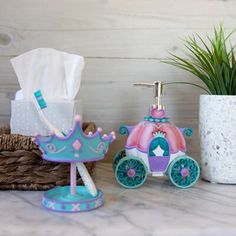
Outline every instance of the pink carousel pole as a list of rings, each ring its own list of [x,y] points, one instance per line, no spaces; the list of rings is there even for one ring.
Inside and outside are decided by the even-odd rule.
[[[76,189],[77,185],[76,176],[76,164],[75,162],[71,162],[70,165],[70,191],[71,195],[76,195]]]

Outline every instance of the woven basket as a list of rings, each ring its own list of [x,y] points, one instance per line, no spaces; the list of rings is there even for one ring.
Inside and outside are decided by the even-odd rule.
[[[69,164],[63,163],[56,163],[47,161],[42,159],[40,151],[35,144],[31,141],[31,137],[13,134],[10,134],[10,129],[6,127],[0,128],[0,189],[9,190],[46,190],[59,185],[61,186],[69,184]],[[96,128],[94,123],[83,123],[83,129],[85,133],[94,132]],[[90,174],[95,166],[95,162],[85,163],[85,164]],[[78,173],[77,184],[82,184],[81,178]]]

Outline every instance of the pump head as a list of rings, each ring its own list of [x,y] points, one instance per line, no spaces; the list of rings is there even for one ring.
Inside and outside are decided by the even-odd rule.
[[[163,87],[163,83],[160,81],[155,81],[152,83],[148,83],[142,82],[138,83],[134,83],[135,86],[139,86],[152,87],[154,88],[154,94],[155,104],[152,105],[154,105],[158,108],[156,109],[164,109],[164,106],[160,104],[160,99],[162,92]]]

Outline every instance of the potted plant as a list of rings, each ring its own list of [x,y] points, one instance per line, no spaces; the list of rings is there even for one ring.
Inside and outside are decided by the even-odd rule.
[[[200,95],[199,123],[200,133],[201,159],[202,177],[211,182],[232,184],[236,184],[236,95],[236,61],[234,51],[235,45],[231,45],[229,41],[232,32],[226,36],[225,35],[223,26],[218,27],[220,28],[215,29],[213,38],[208,36],[206,41],[198,35],[190,37],[184,40],[184,44],[187,52],[188,59],[172,54],[163,62],[170,64],[193,74],[203,82],[204,86],[199,85],[192,83],[188,83],[202,88],[208,94]]]

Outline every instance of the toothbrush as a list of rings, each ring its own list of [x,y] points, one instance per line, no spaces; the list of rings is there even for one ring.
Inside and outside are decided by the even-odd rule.
[[[34,99],[33,99],[35,106],[42,121],[47,125],[49,129],[55,132],[55,134],[61,137],[64,137],[64,134],[51,123],[46,117],[43,112],[44,109],[47,108],[47,105],[45,100],[44,99],[40,90],[34,92]]]
[[[34,99],[33,99],[35,106],[42,121],[47,125],[49,129],[53,131],[56,135],[60,137],[64,137],[66,135],[57,128],[48,120],[44,114],[43,110],[48,107],[47,106],[46,102],[44,99],[40,90],[39,90],[35,92],[34,93]],[[88,189],[91,195],[95,197],[96,195],[97,197],[97,189],[87,169],[84,164],[85,163],[79,162],[77,162],[76,165],[82,179],[85,185]]]

